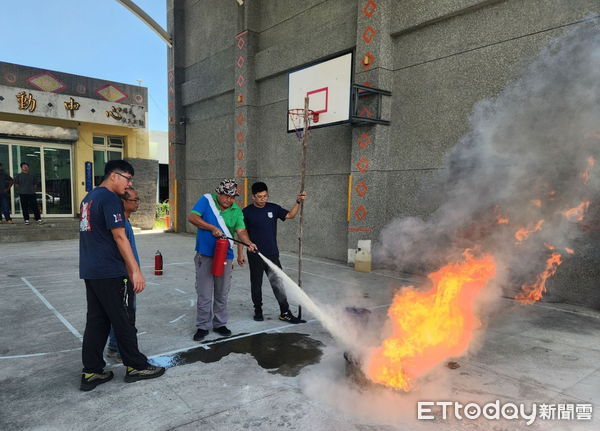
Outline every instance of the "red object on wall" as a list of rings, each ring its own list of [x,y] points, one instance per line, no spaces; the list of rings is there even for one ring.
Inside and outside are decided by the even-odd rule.
[[[154,274],[158,276],[163,275],[163,259],[162,255],[158,249],[155,255],[155,267]]]
[[[211,274],[215,276],[223,276],[225,268],[227,252],[229,247],[229,241],[225,239],[218,239],[216,242],[211,269]]]

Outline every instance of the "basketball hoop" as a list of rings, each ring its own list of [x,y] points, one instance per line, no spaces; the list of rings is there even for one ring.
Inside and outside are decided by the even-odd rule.
[[[315,112],[311,110],[307,110],[300,108],[296,109],[289,109],[288,114],[295,132],[298,139],[303,139],[303,135],[305,128],[306,123],[306,131],[309,132],[311,124],[319,122],[319,113]]]

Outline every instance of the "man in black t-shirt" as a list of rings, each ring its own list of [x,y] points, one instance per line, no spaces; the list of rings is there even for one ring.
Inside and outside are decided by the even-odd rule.
[[[252,185],[253,204],[249,205],[243,209],[245,225],[250,239],[257,247],[260,252],[281,268],[277,243],[277,219],[284,221],[295,217],[299,210],[301,202],[307,197],[304,191],[297,196],[296,204],[289,211],[276,204],[268,202],[268,188],[264,182],[257,182]],[[291,314],[284,288],[277,277],[256,253],[248,252],[247,256],[250,269],[251,295],[255,311],[253,320],[260,321],[264,320],[262,309],[262,283],[263,271],[267,274],[272,288],[280,307],[280,314],[279,319],[291,323],[299,323],[304,322]],[[245,261],[242,246],[238,244],[238,264],[243,265]]]
[[[115,331],[119,346],[123,363],[127,367],[125,382],[129,382],[160,377],[166,369],[149,364],[146,356],[141,353],[138,348],[132,297],[134,293],[139,293],[145,289],[145,281],[132,250],[130,242],[126,234],[124,209],[120,197],[132,183],[134,168],[125,160],[113,160],[106,164],[103,182],[86,196],[81,203],[80,210],[80,278],[84,279],[86,287],[87,309],[87,317],[82,348],[83,373],[81,379],[80,390],[89,391],[113,378],[113,371],[104,372],[105,362],[103,356],[104,348],[112,325]]]

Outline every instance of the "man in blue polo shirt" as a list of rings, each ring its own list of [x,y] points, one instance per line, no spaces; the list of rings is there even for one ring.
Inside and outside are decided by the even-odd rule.
[[[239,239],[249,245],[248,249],[252,252],[256,251],[256,246],[251,243],[245,228],[243,215],[241,209],[235,202],[235,197],[238,196],[236,183],[234,179],[228,179],[221,182],[214,194],[205,194],[197,202],[192,209],[188,219],[197,229],[195,264],[196,270],[197,314],[196,324],[197,330],[193,338],[196,342],[202,340],[209,332],[210,328],[221,335],[229,336],[233,333],[225,326],[228,320],[227,299],[231,283],[233,264],[233,249],[231,240],[226,259],[225,272],[223,276],[212,276],[211,269],[216,241],[223,236],[233,238],[232,233],[236,233]]]

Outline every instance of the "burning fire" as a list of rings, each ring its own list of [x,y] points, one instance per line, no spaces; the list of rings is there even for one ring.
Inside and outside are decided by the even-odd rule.
[[[542,201],[539,199],[535,199],[531,201],[532,204],[538,207],[541,207],[542,205]]]
[[[407,391],[412,387],[414,381],[450,357],[460,356],[465,353],[473,337],[473,333],[480,323],[475,313],[474,303],[478,294],[496,274],[496,266],[494,258],[489,254],[476,259],[468,249],[464,254],[465,262],[448,264],[427,277],[433,282],[433,288],[427,292],[420,292],[412,288],[407,288],[397,295],[388,311],[393,327],[393,334],[373,351],[366,365],[366,375],[375,382]]]
[[[509,224],[509,218],[501,216],[498,216],[497,219],[497,223],[500,224]]]
[[[545,285],[548,278],[552,277],[556,272],[558,267],[562,262],[561,255],[558,253],[552,253],[550,257],[547,261],[545,270],[537,276],[536,281],[530,284],[521,286],[521,292],[514,298],[523,304],[531,304],[540,300],[546,291]]]
[[[583,221],[584,215],[588,208],[590,203],[589,201],[582,201],[579,205],[573,208],[563,211],[558,212],[565,216],[569,221],[574,222],[578,222]]]
[[[539,220],[536,224],[536,225],[529,229],[527,228],[522,228],[518,229],[514,236],[517,240],[518,242],[522,242],[529,237],[530,234],[537,231],[541,230],[544,220]]]

